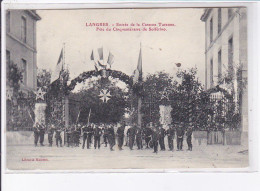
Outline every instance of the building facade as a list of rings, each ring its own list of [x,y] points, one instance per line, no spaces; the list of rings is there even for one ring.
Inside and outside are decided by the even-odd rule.
[[[225,88],[234,95],[234,100],[238,102],[239,108],[238,108],[241,114],[241,127],[243,131],[248,131],[248,105],[247,82],[247,9],[239,7],[240,8],[206,8],[200,19],[205,23],[205,88],[207,89],[214,88],[217,84]],[[228,79],[232,83],[227,83]]]
[[[6,87],[7,103],[6,101],[7,109],[7,130],[14,130],[25,129],[33,126],[33,112],[34,108],[29,105],[33,102],[29,98],[29,94],[32,94],[32,92],[37,90],[37,60],[36,31],[36,23],[41,19],[39,15],[35,11],[31,10],[7,10],[6,13],[6,77],[7,75]],[[17,78],[19,86],[17,93],[17,85],[14,85],[14,80],[17,84]],[[26,96],[18,96],[22,94]],[[15,77],[19,75],[19,78]]]
[[[41,19],[39,15],[35,11],[31,10],[7,10],[6,13],[6,58],[7,66],[12,62],[17,65],[20,70],[22,71],[23,77],[21,84],[21,90],[37,90],[37,61],[36,54],[37,56],[36,39],[36,22]]]

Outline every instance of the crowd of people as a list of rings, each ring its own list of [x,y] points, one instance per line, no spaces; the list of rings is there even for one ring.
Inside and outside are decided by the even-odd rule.
[[[41,146],[44,146],[44,136],[47,132],[48,136],[48,143],[51,148],[53,145],[53,137],[55,138],[57,147],[67,146],[68,147],[78,147],[82,144],[82,150],[85,148],[90,149],[94,142],[94,149],[100,149],[101,145],[101,140],[105,147],[109,146],[109,150],[113,151],[117,141],[118,150],[123,150],[123,147],[129,147],[130,150],[133,150],[135,144],[138,150],[145,149],[153,148],[155,154],[158,152],[158,146],[162,152],[166,150],[165,143],[165,137],[167,137],[169,151],[174,151],[174,139],[176,139],[177,145],[177,151],[183,151],[183,146],[184,136],[186,132],[186,139],[189,152],[192,151],[192,127],[185,127],[184,123],[182,122],[177,125],[172,125],[167,128],[167,130],[160,125],[155,125],[151,123],[147,126],[142,128],[135,124],[131,126],[126,126],[125,122],[122,123],[118,125],[108,124],[94,124],[86,125],[80,124],[74,125],[68,128],[54,127],[56,126],[52,125],[46,131],[46,128],[38,123],[35,124],[34,131],[34,143],[36,147],[39,141]],[[61,134],[64,130],[65,145],[62,144],[62,136]],[[81,136],[82,138],[82,143],[81,142]]]

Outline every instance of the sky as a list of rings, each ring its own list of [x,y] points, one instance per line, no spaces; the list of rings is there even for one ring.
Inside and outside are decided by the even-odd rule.
[[[94,66],[90,59],[91,52],[103,46],[105,55],[110,51],[114,56],[114,62],[112,69],[121,71],[129,75],[132,75],[137,66],[140,47],[142,47],[142,59],[144,76],[148,74],[163,70],[173,75],[176,73],[177,69],[176,63],[181,63],[181,68],[185,69],[197,66],[199,80],[204,84],[205,57],[204,53],[205,47],[205,27],[200,18],[203,13],[203,9],[197,8],[174,8],[170,9],[90,9],[68,10],[38,10],[37,12],[42,18],[37,24],[37,60],[38,68],[47,69],[54,71],[64,42],[65,44],[65,62],[70,71],[71,80],[84,71],[94,70]],[[86,23],[107,23],[111,26],[116,23],[125,24],[136,23],[157,24],[160,23],[174,24],[174,27],[167,27],[167,31],[152,32],[134,31],[128,32],[108,31],[96,31],[96,27],[86,27]]]

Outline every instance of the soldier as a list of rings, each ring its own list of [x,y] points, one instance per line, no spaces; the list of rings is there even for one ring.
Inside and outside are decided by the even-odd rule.
[[[192,151],[192,127],[188,127],[186,134],[187,138],[188,150]]]
[[[124,138],[124,134],[125,126],[125,122],[124,124],[120,126],[117,130],[118,144],[119,150],[124,150],[122,149]]]
[[[152,129],[152,122],[150,122],[150,126],[145,128],[144,130],[145,138],[146,148],[149,148],[149,142],[151,141],[153,132]]]
[[[53,136],[55,129],[54,125],[52,124],[48,130],[48,138],[49,146],[52,147],[53,141]]]
[[[155,127],[153,127],[152,141],[153,143],[154,152],[152,153],[157,153],[158,151],[158,145],[159,135],[160,131]]]
[[[105,147],[107,147],[108,139],[108,129],[106,125],[104,125],[103,132],[103,142],[104,140]]]
[[[159,126],[159,142],[161,151],[165,151],[165,144],[164,140],[165,136],[165,129],[161,126]]]
[[[90,149],[92,134],[93,136],[93,123],[91,126],[90,124],[87,128],[87,149]]]
[[[142,143],[142,129],[140,127],[136,127],[136,141],[138,149],[139,150],[143,148]]]
[[[60,147],[62,147],[62,139],[61,134],[62,130],[59,126],[56,130],[55,136],[56,140],[56,144],[58,148],[59,147],[59,143],[60,143]]]
[[[78,148],[81,143],[80,142],[81,130],[81,126],[79,123],[77,127],[76,130],[77,128],[76,135],[76,145]]]
[[[83,126],[82,130],[83,134],[83,142],[82,149],[84,149],[86,140],[87,140],[87,133],[88,129],[87,126]]]
[[[39,125],[39,131],[40,141],[40,145],[43,146],[45,145],[43,145],[44,139],[45,129],[43,125]]]
[[[110,150],[113,151],[114,151],[113,148],[113,147],[115,144],[115,136],[114,127],[111,125],[108,129],[108,141],[110,146]]]
[[[136,126],[134,123],[134,127],[130,127],[127,131],[127,135],[129,140],[129,146],[130,150],[133,150],[133,148],[135,137]]]
[[[40,129],[39,131],[39,126],[38,122],[37,122],[34,127],[33,130],[34,128],[34,143],[35,147],[36,147],[38,143],[39,135]]]
[[[172,151],[173,151],[174,147],[173,141],[175,134],[175,132],[173,126],[170,126],[168,130],[167,129],[166,134],[168,137],[168,142],[169,150]]]
[[[97,125],[95,126],[94,127],[93,133],[94,135],[94,148],[96,149],[97,145],[99,150],[100,148],[100,138],[102,134],[102,132],[101,127],[100,129],[98,125]]]
[[[73,143],[72,138],[72,130],[69,126],[65,131],[66,135],[67,145],[67,147],[72,146],[72,141]]]
[[[178,125],[176,132],[177,138],[177,148],[178,152],[180,150],[182,150],[183,142],[183,137],[185,133],[184,128],[184,124],[182,121],[179,127]]]

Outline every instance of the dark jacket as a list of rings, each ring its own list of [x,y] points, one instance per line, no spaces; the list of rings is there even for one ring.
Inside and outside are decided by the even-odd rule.
[[[125,127],[124,126],[120,126],[117,130],[117,135],[120,137],[124,137],[124,133]]]
[[[99,127],[95,127],[97,128],[94,128],[93,133],[95,137],[100,137],[102,133],[102,131]]]
[[[131,127],[127,130],[127,134],[128,136],[133,138],[134,136],[135,138],[136,130],[134,127]]]
[[[156,130],[153,130],[152,138],[153,142],[155,142],[159,140],[160,135],[160,131],[158,129],[154,129]]]
[[[178,127],[176,131],[177,138],[183,138],[183,137],[185,133],[184,128],[182,127]]]
[[[173,128],[169,128],[166,132],[166,134],[169,138],[170,137],[174,138],[175,134],[175,130]]]

